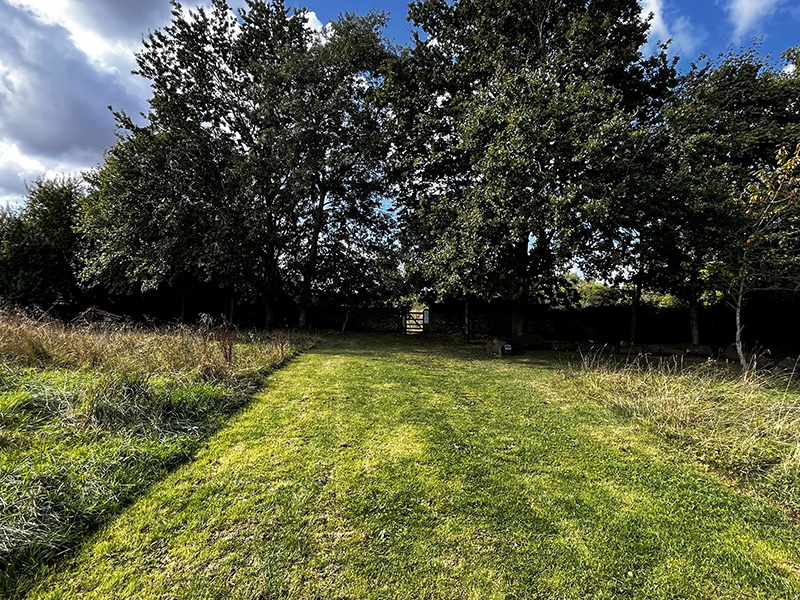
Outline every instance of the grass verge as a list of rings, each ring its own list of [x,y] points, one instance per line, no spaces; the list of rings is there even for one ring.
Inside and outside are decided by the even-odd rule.
[[[30,598],[160,598],[502,599],[518,598],[758,599],[800,598],[800,533],[778,504],[745,494],[631,419],[590,400],[580,388],[566,382],[552,356],[530,355],[491,360],[481,348],[422,338],[338,336],[272,375],[265,391],[208,441],[193,461],[177,469],[84,546],[67,564],[37,584]]]
[[[42,569],[75,549],[82,538],[117,513],[177,465],[185,461],[232,412],[246,403],[276,365],[313,342],[310,336],[238,332],[208,322],[200,328],[181,327],[153,330],[131,327],[72,327],[56,322],[39,322],[20,315],[0,314],[0,597],[21,596]]]
[[[619,413],[645,423],[659,434],[679,444],[698,459],[722,471],[744,486],[756,489],[787,507],[796,515],[800,515],[800,389],[796,383],[757,373],[742,375],[741,371],[713,361],[684,363],[679,360],[640,359],[620,362],[604,357],[588,357],[580,364],[575,363],[563,369],[566,380],[580,393],[596,400]]]

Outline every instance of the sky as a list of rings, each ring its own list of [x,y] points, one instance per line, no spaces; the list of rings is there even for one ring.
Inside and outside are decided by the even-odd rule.
[[[0,0],[0,205],[20,205],[29,185],[39,177],[78,174],[101,163],[104,149],[114,144],[114,124],[109,105],[134,115],[147,110],[148,82],[129,73],[135,68],[134,56],[147,32],[163,27],[170,19],[169,0]],[[800,0],[640,0],[645,14],[653,14],[647,51],[659,40],[673,39],[671,50],[681,55],[683,68],[702,53],[713,57],[730,47],[748,45],[753,38],[763,37],[762,50],[778,57],[781,51],[800,44]],[[320,27],[344,12],[363,14],[373,9],[389,12],[390,20],[386,36],[400,44],[408,42],[411,28],[406,19],[406,3],[402,0],[308,0],[301,4],[314,13],[311,20]],[[183,0],[184,7],[196,6],[198,0]]]

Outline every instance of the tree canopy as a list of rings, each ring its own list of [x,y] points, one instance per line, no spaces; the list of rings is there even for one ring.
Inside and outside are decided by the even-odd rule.
[[[636,1],[598,2],[491,2],[464,0],[451,4],[437,0],[413,2],[409,15],[420,31],[387,83],[395,102],[395,128],[404,134],[395,159],[395,173],[407,237],[408,256],[438,294],[457,293],[511,299],[515,306],[514,333],[521,333],[525,303],[538,296],[551,297],[559,274],[587,248],[592,227],[592,205],[622,186],[607,175],[659,110],[675,74],[663,51],[645,58],[640,50],[646,40],[647,24]]]
[[[393,220],[384,208],[381,170],[389,145],[382,126],[383,114],[373,99],[383,65],[392,55],[380,33],[385,18],[377,13],[362,17],[345,15],[321,33],[310,30],[304,10],[289,11],[282,3],[250,2],[236,15],[223,0],[215,0],[210,10],[185,11],[174,3],[172,24],[150,34],[137,58],[138,74],[151,81],[153,92],[145,125],[138,125],[123,112],[116,112],[120,141],[108,151],[105,163],[89,177],[92,189],[82,209],[82,230],[88,239],[84,276],[119,289],[171,286],[181,290],[195,281],[215,282],[232,292],[270,304],[285,295],[299,302],[301,325],[305,325],[305,311],[317,290],[332,287],[330,268],[341,270],[384,262]]]
[[[75,275],[76,261],[79,240],[74,230],[79,202],[83,194],[83,185],[78,179],[63,177],[54,179],[37,179],[27,190],[27,203],[17,212],[7,209],[0,213],[0,297],[8,303],[22,305],[36,305],[46,310],[54,306],[75,301],[80,294]]]
[[[147,36],[137,57],[137,73],[151,84],[150,109],[139,119],[115,109],[117,140],[96,169],[85,175],[86,194],[76,180],[37,181],[23,212],[3,214],[0,297],[19,304],[64,302],[78,295],[78,280],[119,294],[166,289],[180,294],[204,286],[267,310],[262,322],[273,324],[275,306],[290,307],[291,319],[305,328],[314,304],[401,303],[409,297],[490,301],[508,306],[514,336],[526,332],[526,306],[571,303],[575,285],[566,274],[575,271],[604,283],[631,306],[630,341],[635,337],[637,308],[643,293],[671,294],[689,307],[691,340],[700,342],[699,308],[703,297],[726,295],[739,316],[748,289],[798,287],[788,249],[794,244],[796,195],[780,193],[796,185],[792,151],[800,142],[800,49],[788,49],[781,64],[761,55],[757,46],[699,60],[684,74],[663,44],[646,54],[649,21],[637,0],[415,0],[408,6],[413,38],[408,47],[394,47],[383,36],[384,14],[344,15],[319,31],[311,28],[306,10],[289,8],[281,1],[249,0],[237,11],[224,0],[213,0],[208,8],[188,10],[173,1],[171,23]],[[57,283],[42,283],[36,260],[57,264]],[[765,217],[780,205],[779,217]]]

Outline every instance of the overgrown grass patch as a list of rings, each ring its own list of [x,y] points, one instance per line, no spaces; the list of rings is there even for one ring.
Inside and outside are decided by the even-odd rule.
[[[30,598],[324,598],[411,599],[557,598],[722,599],[800,597],[800,533],[777,504],[743,493],[636,422],[586,397],[584,388],[567,382],[551,355],[529,355],[498,359],[486,357],[482,348],[439,339],[351,336],[333,338],[273,375],[265,392],[206,442],[193,461],[177,469],[96,536],[77,555],[35,586]]]
[[[238,408],[245,404],[271,371],[285,359],[315,342],[311,336],[222,331],[207,324],[203,328],[177,327],[157,330],[128,326],[74,327],[55,322],[39,322],[20,315],[1,315],[0,320],[0,596],[21,595],[44,567],[75,549],[82,538],[124,508],[188,456]]]
[[[568,366],[563,371],[567,380],[576,390],[622,414],[645,423],[663,436],[677,442],[699,459],[722,470],[746,487],[755,487],[800,514],[800,389],[796,383],[765,374],[744,374],[738,369],[712,361],[684,363],[679,360],[656,359],[616,360],[602,357],[588,357],[585,361]]]

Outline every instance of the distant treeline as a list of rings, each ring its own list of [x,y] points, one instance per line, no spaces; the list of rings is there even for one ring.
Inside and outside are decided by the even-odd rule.
[[[309,326],[316,307],[399,305],[431,301],[492,302],[510,312],[509,335],[523,334],[532,308],[574,305],[576,284],[567,273],[577,269],[584,279],[604,282],[603,291],[583,286],[581,298],[616,294],[631,310],[621,338],[635,339],[642,300],[657,294],[682,304],[691,342],[701,342],[703,307],[728,303],[735,319],[729,336],[741,343],[747,297],[770,290],[796,294],[800,277],[800,47],[786,50],[779,61],[762,55],[756,45],[698,61],[682,74],[664,44],[645,54],[649,23],[637,0],[526,2],[420,0],[409,5],[409,19],[416,32],[410,45],[398,48],[383,37],[385,14],[345,15],[321,31],[310,30],[306,11],[254,0],[238,13],[219,0],[209,8],[186,13],[176,5],[171,24],[148,35],[137,57],[139,75],[149,80],[153,93],[143,125],[117,109],[117,143],[106,151],[104,162],[82,179],[39,180],[31,186],[25,208],[2,215],[0,293],[7,303],[77,308],[97,304],[141,314],[150,303],[160,315],[191,319],[196,312],[208,312],[244,322]]]

